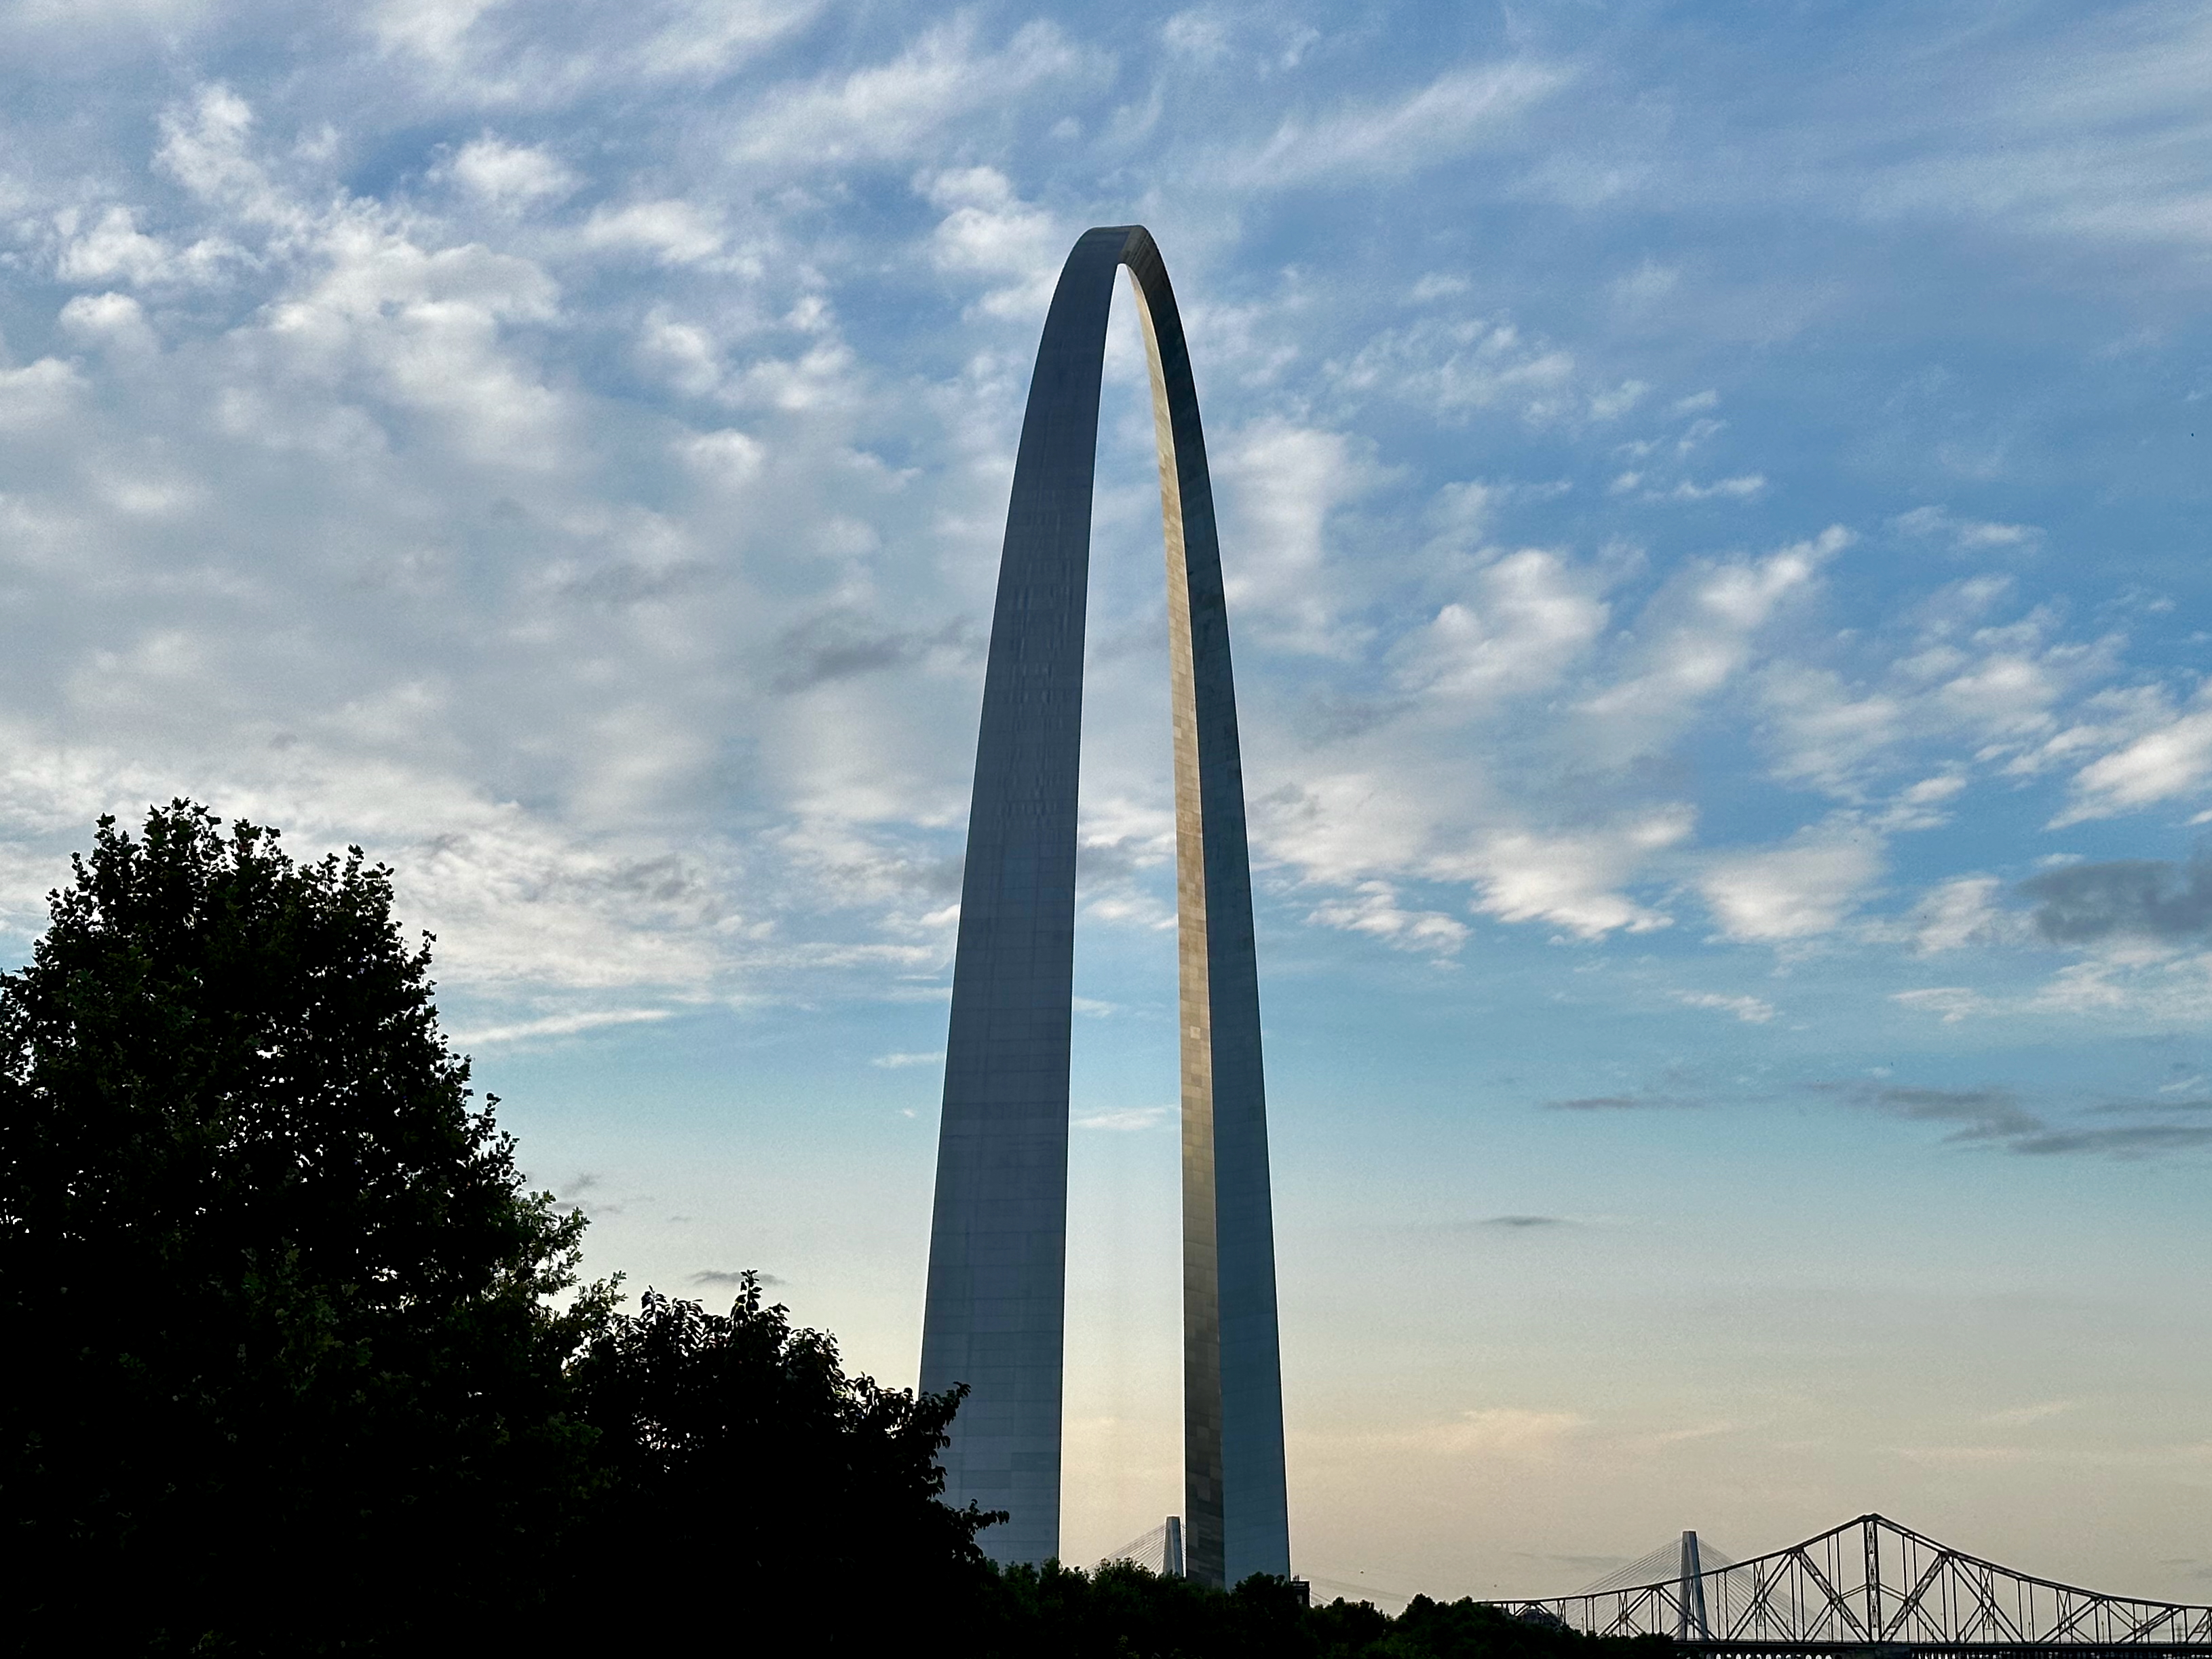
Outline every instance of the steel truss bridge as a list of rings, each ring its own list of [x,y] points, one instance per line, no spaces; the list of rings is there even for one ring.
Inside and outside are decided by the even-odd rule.
[[[2033,1577],[1948,1547],[1878,1515],[1868,1514],[1790,1547],[1724,1566],[1702,1567],[1694,1534],[1685,1534],[1679,1572],[1658,1582],[1591,1590],[1565,1598],[1492,1603],[1524,1619],[1611,1636],[1663,1635],[1690,1654],[1785,1659],[1853,1655],[1910,1659],[1916,1656],[1962,1656],[1966,1659],[2095,1659],[2095,1656],[2212,1656],[2212,1609],[2100,1593]]]

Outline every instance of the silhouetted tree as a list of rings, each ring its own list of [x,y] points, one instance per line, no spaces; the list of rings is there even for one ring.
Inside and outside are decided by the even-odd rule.
[[[757,1635],[775,1608],[804,1609],[805,1650],[880,1652],[893,1635],[910,1648],[922,1629],[952,1630],[969,1613],[989,1575],[974,1536],[994,1516],[940,1503],[944,1476],[934,1462],[962,1392],[917,1395],[844,1373],[833,1338],[792,1326],[782,1306],[763,1306],[759,1281],[750,1274],[727,1316],[647,1291],[636,1316],[605,1311],[571,1373],[577,1410],[599,1434],[598,1455],[611,1480],[574,1546],[577,1571],[613,1585],[665,1582],[707,1593],[602,1603],[592,1636],[623,1644],[696,1643],[706,1651],[727,1651],[737,1633]]]
[[[1394,1620],[1369,1604],[1338,1601],[1310,1609],[1297,1588],[1285,1579],[1255,1575],[1228,1592],[1205,1589],[1123,1562],[1106,1564],[1087,1573],[1053,1565],[1005,1568],[984,1613],[959,1631],[952,1648],[969,1659],[1664,1659],[1674,1645],[1665,1638],[1613,1638],[1581,1635],[1558,1623],[1534,1623],[1467,1600],[1444,1605],[1420,1596]]]
[[[301,1653],[361,1650],[383,1638],[457,1638],[529,1595],[542,1542],[591,1492],[583,1435],[562,1414],[562,1361],[602,1312],[603,1294],[556,1314],[547,1297],[573,1285],[582,1223],[527,1193],[491,1108],[471,1109],[467,1065],[440,1036],[428,976],[428,942],[410,950],[392,919],[390,875],[360,854],[295,866],[270,832],[180,802],[151,813],[138,840],[104,817],[26,969],[0,976],[0,1313],[9,1334],[0,1441],[12,1638],[27,1651]]]

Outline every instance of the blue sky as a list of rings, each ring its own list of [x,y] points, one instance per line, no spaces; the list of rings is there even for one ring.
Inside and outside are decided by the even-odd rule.
[[[2115,1590],[2212,1600],[2204,1180],[2212,1139],[2212,692],[2206,519],[2212,386],[2212,20],[2178,3],[1052,7],[397,0],[352,9],[177,0],[11,0],[0,24],[0,950],[20,957],[94,816],[181,794],[281,826],[301,853],[356,841],[393,866],[409,921],[435,930],[445,1008],[541,1179],[592,1212],[594,1267],[708,1297],[747,1266],[884,1377],[913,1376],[959,848],[998,539],[1029,360],[1059,259],[1089,224],[1149,223],[1184,304],[1220,495],[1253,812],[1279,1201],[1296,1560],[1328,1583],[1556,1594],[1688,1525],[1741,1556],[1873,1508],[1979,1553]],[[1109,342],[1086,731],[1066,1547],[1076,1558],[1139,1534],[1178,1503],[1170,836],[1164,605],[1139,348],[1123,314]]]

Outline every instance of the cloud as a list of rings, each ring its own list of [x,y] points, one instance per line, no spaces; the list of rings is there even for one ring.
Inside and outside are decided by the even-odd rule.
[[[772,644],[769,654],[774,667],[768,682],[772,690],[787,695],[908,665],[933,652],[944,652],[963,659],[972,658],[976,653],[965,623],[958,622],[934,630],[915,631],[882,627],[861,612],[839,610],[812,616],[788,629]]]
[[[1309,919],[1325,926],[1369,934],[1398,949],[1447,957],[1456,953],[1469,935],[1467,925],[1437,912],[1406,909],[1399,905],[1395,890],[1385,882],[1370,881],[1358,884],[1349,896],[1316,906]]]
[[[750,1280],[767,1289],[785,1285],[787,1281],[775,1275],[750,1270],[718,1270],[708,1269],[696,1272],[690,1275],[689,1281],[692,1285],[723,1288],[741,1287]]]
[[[1441,420],[1462,424],[1477,412],[1503,408],[1536,425],[1563,419],[1577,407],[1573,355],[1542,339],[1529,340],[1510,320],[1429,316],[1401,327],[1382,330],[1370,336],[1350,356],[1332,360],[1325,369],[1340,392],[1360,398],[1388,398],[1416,403]]]
[[[566,197],[578,189],[581,181],[552,155],[541,147],[510,144],[489,133],[465,144],[447,161],[434,171],[433,176],[449,178],[476,198],[497,207],[519,209]]]
[[[2020,884],[2019,892],[2037,902],[2033,918],[2036,931],[2045,941],[2061,945],[2087,945],[2117,938],[2182,943],[2212,937],[2212,852],[2200,851],[2181,865],[2159,860],[2121,860],[2071,865],[2045,872]]]
[[[1967,987],[1932,987],[1914,988],[1891,994],[1888,1000],[1904,1007],[1938,1013],[1944,1024],[1959,1024],[1973,1015],[1990,1012],[1994,1006],[1978,992]]]
[[[1717,499],[1749,500],[1765,490],[1767,482],[1763,475],[1751,474],[1720,479],[1703,486],[1687,479],[1679,483],[1671,489],[1663,493],[1662,499],[1698,501]]]
[[[1222,170],[1232,182],[1249,187],[1275,187],[1324,180],[1340,181],[1400,174],[1438,165],[1511,135],[1522,116],[1567,87],[1571,76],[1563,66],[1524,59],[1449,70],[1418,90],[1394,102],[1338,109],[1316,119],[1286,118],[1259,149],[1226,163]]]
[[[2022,943],[2028,938],[2029,926],[2025,916],[2000,908],[1995,902],[2005,884],[1994,876],[1964,876],[1940,884],[1917,900],[1905,919],[1902,932],[1917,955],[1932,955],[1972,946]]]
[[[105,283],[118,279],[143,285],[165,277],[172,269],[173,253],[164,242],[137,230],[134,209],[116,204],[105,209],[95,225],[78,232],[79,214],[72,209],[58,216],[58,229],[67,240],[56,264],[56,275],[67,282],[84,283]]]
[[[1345,648],[1337,600],[1339,585],[1330,556],[1332,520],[1345,507],[1376,489],[1386,477],[1363,445],[1338,432],[1270,418],[1234,433],[1212,456],[1212,476],[1224,496],[1224,537],[1243,551],[1226,575],[1227,593],[1246,631],[1260,634],[1270,645],[1326,654]]]
[[[1151,1107],[1109,1109],[1075,1116],[1071,1121],[1075,1127],[1111,1132],[1133,1133],[1147,1131],[1164,1125],[1177,1115],[1180,1108],[1170,1106]]]
[[[2027,1109],[2014,1091],[1998,1086],[1965,1090],[1854,1085],[1852,1097],[1892,1115],[1911,1121],[1956,1126],[1945,1139],[1952,1144],[1991,1146],[2026,1157],[2100,1156],[2127,1162],[2193,1152],[2212,1146],[2212,1124],[2053,1122],[2046,1115]],[[2141,1110],[2136,1105],[2126,1103],[2100,1109],[2101,1115]]]
[[[1494,835],[1469,854],[1438,860],[1438,868],[1474,881],[1478,886],[1477,908],[1508,922],[1546,921],[1583,939],[1597,939],[1613,932],[1644,933],[1672,926],[1672,917],[1625,896],[1619,890],[1643,857],[1687,838],[1693,821],[1686,807],[1664,805],[1602,830],[1549,834],[1520,830]]]
[[[910,157],[926,150],[944,126],[974,112],[997,107],[1032,84],[1078,73],[1087,58],[1051,22],[1030,22],[997,52],[979,51],[973,15],[963,15],[928,32],[896,58],[873,67],[821,77],[802,86],[781,86],[757,100],[738,125],[730,155],[737,163],[813,168]]]
[[[1635,670],[1583,705],[1613,746],[1644,747],[1668,735],[1754,658],[1754,641],[1790,601],[1807,594],[1822,566],[1851,544],[1853,534],[1838,525],[1759,560],[1692,564],[1656,595],[1638,619]]]
[[[620,208],[596,208],[581,228],[579,239],[582,246],[593,249],[632,250],[652,256],[659,264],[672,266],[696,264],[713,258],[724,246],[724,234],[713,213],[680,199],[637,201]]]
[[[944,1051],[888,1052],[876,1056],[868,1062],[873,1066],[884,1069],[896,1069],[939,1065],[945,1059]]]
[[[1890,520],[1891,527],[1917,538],[1944,542],[1953,552],[1966,553],[2032,548],[2040,543],[2043,532],[2033,526],[1957,518],[1939,507],[1923,506]]]
[[[981,313],[1028,322],[1043,314],[1072,238],[1049,213],[1021,200],[1006,174],[994,167],[977,167],[942,172],[917,181],[925,197],[946,214],[930,239],[930,259],[939,270],[962,276],[979,276],[996,284],[977,304]]]
[[[1574,566],[1559,552],[1526,548],[1492,561],[1474,574],[1468,596],[1443,605],[1426,626],[1404,637],[1395,649],[1401,685],[1426,696],[1480,703],[1553,687],[1598,638],[1608,620],[1608,608],[1597,593],[1601,580],[1595,570]]]
[[[2075,800],[2052,821],[2052,828],[2118,814],[2196,793],[2212,773],[2212,683],[2198,692],[2196,709],[2175,715],[2083,767],[2071,781]]]
[[[1672,1109],[1695,1103],[1680,1098],[1645,1095],[1614,1095],[1547,1100],[1542,1103],[1545,1109],[1578,1112],[1604,1112],[1653,1109]]]
[[[1833,932],[1884,867],[1879,839],[1846,823],[1808,829],[1785,846],[1752,853],[1718,856],[1709,862],[1697,882],[1724,937],[1740,941],[1782,943]]]
[[[534,1019],[459,1030],[450,1034],[450,1041],[462,1048],[479,1048],[577,1035],[585,1031],[628,1024],[659,1022],[671,1018],[671,1011],[661,1009],[582,1011]]]
[[[1548,1228],[1571,1224],[1565,1218],[1528,1214],[1506,1214],[1486,1218],[1479,1224],[1518,1231]]]
[[[1960,1126],[1949,1138],[1954,1140],[2011,1140],[2045,1131],[2044,1121],[2022,1109],[2012,1091],[1997,1088],[1953,1091],[1918,1088],[1884,1088],[1872,1091],[1873,1101],[1885,1110],[1910,1120],[1956,1124]]]
[[[1739,1020],[1751,1024],[1765,1024],[1772,1019],[1776,1011],[1770,1003],[1753,996],[1678,991],[1671,994],[1674,1000],[1687,1006],[1710,1009],[1731,1014]]]

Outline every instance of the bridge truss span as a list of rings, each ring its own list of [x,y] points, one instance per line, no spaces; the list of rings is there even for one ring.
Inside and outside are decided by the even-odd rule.
[[[2212,1608],[2095,1592],[2031,1575],[1958,1551],[1878,1515],[1868,1514],[1801,1543],[1729,1565],[1653,1583],[1553,1599],[1496,1603],[1524,1619],[1558,1621],[1578,1631],[1601,1635],[1664,1635],[1700,1654],[1790,1656],[1878,1653],[1885,1656],[1954,1655],[1973,1659],[2088,1659],[2098,1654],[2212,1656]]]

